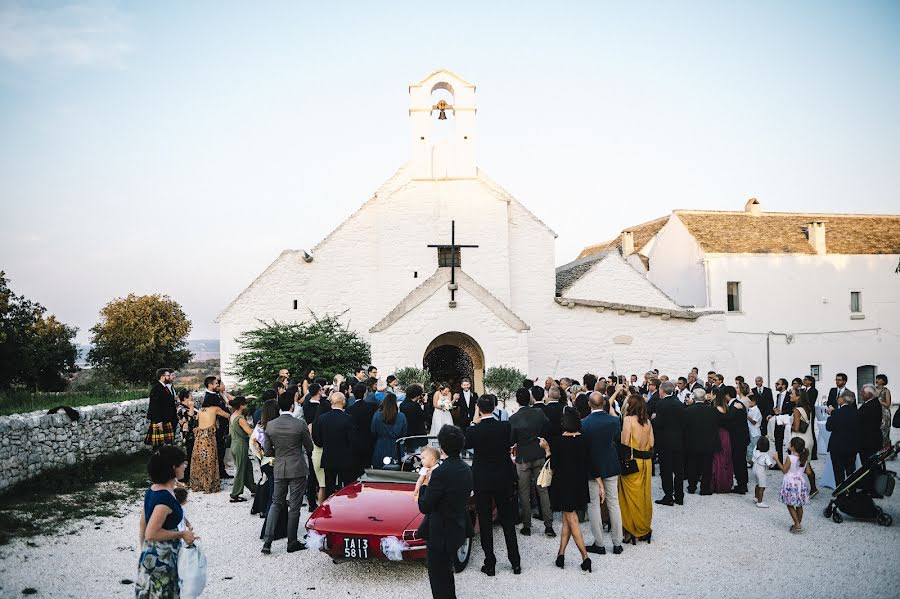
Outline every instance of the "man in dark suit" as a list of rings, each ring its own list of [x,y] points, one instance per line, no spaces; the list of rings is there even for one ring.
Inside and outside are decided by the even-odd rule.
[[[766,424],[769,416],[774,414],[774,409],[775,405],[772,390],[764,385],[764,379],[760,376],[755,377],[755,386],[751,390],[752,395],[756,398],[757,406],[760,410],[762,427],[761,434],[766,435]]]
[[[547,403],[543,405],[543,410],[548,420],[548,425],[544,437],[549,440],[562,434],[561,422],[562,412],[565,405],[560,401],[561,393],[559,387],[553,386],[548,390],[548,399]]]
[[[856,458],[859,437],[858,416],[855,397],[848,389],[844,389],[836,397],[837,407],[828,406],[827,410],[829,414],[826,424],[826,429],[831,432],[827,448],[831,458],[836,487],[855,471]]]
[[[697,389],[703,389],[705,390],[703,385],[697,381],[697,374],[692,371],[687,378],[687,390],[693,393]]]
[[[773,415],[790,415],[793,411],[794,406],[791,397],[788,380],[781,378],[776,381],[775,405],[773,411]],[[776,424],[773,432],[775,447],[779,460],[783,462],[784,457],[783,454],[784,438],[786,426]],[[778,466],[773,466],[769,469],[777,470]]]
[[[372,400],[364,400],[369,388],[364,384],[358,384],[353,388],[353,393],[356,399],[353,404],[346,412],[352,418],[352,427],[350,451],[352,452],[352,460],[353,478],[360,476],[371,463],[375,439],[371,429],[372,418],[379,407],[372,394]]]
[[[438,432],[438,441],[445,458],[439,466],[429,471],[419,493],[418,508],[425,517],[419,529],[420,534],[426,539],[427,555],[427,567],[432,594],[435,599],[456,599],[453,570],[454,555],[473,533],[467,507],[468,501],[473,488],[473,471],[459,456],[466,440],[460,429],[451,425],[446,425]],[[484,528],[490,529],[490,519]]]
[[[683,432],[685,407],[674,394],[675,386],[670,380],[659,385],[661,398],[656,404],[655,413],[652,419],[655,444],[659,459],[660,473],[664,497],[656,501],[657,504],[671,506],[675,504],[682,505],[684,497],[683,470],[684,463],[683,456]]]
[[[421,385],[413,384],[406,388],[404,400],[400,403],[399,408],[401,412],[405,415],[407,422],[407,432],[408,436],[416,436],[427,435],[428,431],[425,422],[425,415],[421,403],[423,397],[424,391]]]
[[[315,436],[315,444],[323,448],[321,461],[325,476],[325,496],[329,497],[337,490],[353,482],[358,475],[354,462],[352,447],[353,418],[343,410],[347,400],[342,393],[337,392],[331,395],[330,400],[332,409],[319,417],[314,428]]]
[[[608,508],[613,549],[615,555],[623,552],[622,543],[623,533],[621,515],[618,498],[618,480],[621,470],[617,448],[617,445],[621,438],[621,427],[619,419],[609,414],[607,399],[601,392],[591,392],[587,401],[592,412],[582,420],[582,430],[588,454],[590,475],[588,483],[590,502],[587,509],[594,542],[586,548],[589,553],[606,554],[603,537],[601,504],[605,502]]]
[[[862,387],[862,404],[858,409],[858,444],[860,460],[864,466],[873,455],[883,448],[883,439],[880,428],[882,416],[881,405],[876,396],[877,391],[873,385],[867,384]],[[874,477],[866,477],[870,480]]]
[[[701,387],[693,396],[693,403],[685,409],[684,428],[687,476],[687,493],[692,494],[696,493],[699,481],[700,495],[711,495],[712,459],[713,454],[720,449],[720,443],[718,431],[718,415],[715,408],[709,400]]]
[[[828,395],[827,404],[825,405],[837,408],[839,404],[837,398],[844,390],[846,388],[847,376],[845,373],[838,373],[835,377],[836,386],[831,388]]]
[[[544,450],[539,446],[539,439],[548,426],[547,417],[541,409],[531,406],[531,393],[522,386],[516,392],[516,398],[519,408],[509,419],[511,430],[511,445],[515,445],[516,449],[515,465],[518,478],[519,507],[522,526],[521,533],[525,536],[531,535],[531,492],[546,461]],[[545,534],[552,537],[556,536],[552,526],[553,516],[550,504],[548,487],[537,487],[537,494],[545,527]],[[541,387],[531,387],[542,391]]]
[[[457,399],[460,411],[460,418],[463,424],[467,426],[471,423],[477,410],[477,402],[479,395],[471,387],[471,381],[467,378],[463,378],[461,382],[461,390],[457,395]]]
[[[516,471],[510,455],[511,429],[509,422],[500,422],[493,415],[497,400],[493,395],[485,394],[478,399],[478,410],[471,425],[465,431],[465,447],[474,450],[474,458],[472,466],[475,504],[481,526],[480,540],[485,557],[481,570],[490,577],[495,575],[496,557],[494,553],[492,526],[492,506],[496,507],[505,538],[508,556],[515,575],[521,573],[521,563],[515,528],[516,515],[515,511]]]
[[[303,419],[308,423],[313,423],[320,404],[324,399],[322,386],[318,383],[312,383],[309,386],[307,395],[302,405],[302,411]],[[318,487],[322,481],[318,481],[316,477],[315,470],[312,463],[312,455],[310,451],[308,455],[309,465],[309,474],[307,478],[307,484],[306,497],[310,514],[317,508]]]
[[[234,478],[226,472],[224,459],[226,448],[225,438],[228,434],[229,426],[229,419],[221,416],[216,416],[217,428],[215,433],[217,445],[217,454],[220,478],[223,479],[229,479]],[[204,381],[206,391],[202,405],[202,407],[209,407],[214,406],[219,407],[224,411],[229,412],[228,407],[220,392],[222,383],[218,377],[214,376],[207,376]]]
[[[295,407],[294,396],[284,393],[278,398],[280,416],[267,423],[264,448],[265,456],[274,456],[273,469],[274,482],[273,499],[267,518],[262,553],[269,554],[279,516],[285,508],[286,498],[290,495],[287,523],[287,552],[295,552],[307,548],[298,539],[299,520],[303,494],[306,488],[306,479],[309,473],[307,455],[313,451],[313,444],[306,422],[302,419],[292,418],[292,411]]]
[[[731,447],[731,458],[736,484],[731,492],[737,494],[747,494],[748,488],[747,447],[750,441],[750,436],[747,417],[747,410],[743,403],[736,397],[737,393],[734,387],[724,386],[719,391],[728,399],[728,410],[725,416],[726,427],[729,432]]]
[[[648,382],[648,391],[647,405],[648,415],[652,417],[655,413],[657,404],[661,398],[660,389],[661,382],[660,379],[653,377]],[[673,388],[674,390],[674,383]]]
[[[156,371],[158,381],[154,382],[150,390],[147,417],[151,425],[151,433],[155,425],[161,436],[151,436],[151,445],[155,447],[164,444],[172,444],[174,440],[174,433],[178,428],[177,408],[175,395],[171,391],[171,370],[164,368]]]

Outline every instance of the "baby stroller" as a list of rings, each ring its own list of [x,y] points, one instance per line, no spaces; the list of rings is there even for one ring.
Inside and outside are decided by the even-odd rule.
[[[875,520],[880,526],[891,526],[893,518],[874,503],[870,492],[863,489],[863,483],[872,480],[872,486],[876,494],[888,497],[892,495],[895,483],[896,473],[885,469],[885,462],[897,455],[900,450],[900,442],[898,444],[886,447],[871,458],[835,489],[832,495],[832,499],[824,510],[823,515],[837,523],[843,522],[843,513],[858,519]]]

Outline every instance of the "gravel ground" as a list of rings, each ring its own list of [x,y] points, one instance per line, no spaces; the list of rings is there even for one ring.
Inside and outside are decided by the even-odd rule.
[[[570,543],[565,571],[554,567],[558,539],[549,539],[540,534],[519,538],[523,575],[513,576],[505,556],[501,530],[494,528],[498,565],[497,577],[489,578],[479,572],[483,554],[476,541],[468,569],[456,578],[458,597],[513,596],[564,598],[604,593],[632,593],[637,586],[645,596],[702,597],[897,597],[896,564],[892,558],[900,544],[900,491],[879,504],[895,518],[895,525],[888,528],[847,518],[840,526],[821,516],[829,496],[826,490],[813,500],[805,515],[803,533],[789,534],[790,517],[776,497],[782,475],[772,472],[766,497],[771,509],[755,509],[749,496],[686,496],[684,507],[654,507],[652,545],[627,546],[622,555],[593,556],[593,574],[580,572],[578,552]],[[271,557],[259,554],[261,518],[249,515],[249,503],[229,504],[227,491],[211,495],[191,494],[186,513],[203,539],[209,562],[209,578],[204,597],[231,599],[285,597],[332,598],[430,596],[426,569],[417,563],[353,562],[334,564],[324,554],[307,551],[287,555],[284,541],[275,542]],[[133,585],[121,582],[136,577],[137,533],[140,504],[136,502],[125,517],[79,523],[76,533],[16,541],[0,549],[0,597],[21,597],[26,586],[37,589],[36,597],[133,597]],[[658,477],[653,478],[653,498],[661,497]],[[587,523],[581,526],[587,540],[592,537]],[[824,464],[821,460],[813,463],[817,470]],[[893,470],[900,462],[890,462]]]

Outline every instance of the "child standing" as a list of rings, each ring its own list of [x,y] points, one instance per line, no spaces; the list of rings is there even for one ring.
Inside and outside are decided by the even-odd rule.
[[[766,482],[767,472],[770,466],[774,465],[774,461],[769,454],[770,445],[767,437],[763,436],[758,438],[752,457],[753,463],[753,474],[756,482],[755,491],[755,499],[756,507],[761,508],[768,508],[769,506],[763,502],[763,497],[767,486]]]
[[[180,506],[184,507],[187,501],[188,495],[188,490],[183,487],[175,487],[174,492],[176,500]],[[183,509],[183,517],[178,526],[178,531],[193,530],[191,525],[186,516],[186,514]]]
[[[780,495],[780,499],[787,507],[794,523],[790,528],[790,532],[800,532],[803,513],[803,506],[809,503],[809,485],[803,475],[809,456],[809,451],[806,447],[805,441],[800,437],[795,437],[790,440],[790,453],[782,464],[775,456],[776,462],[784,474]]]
[[[747,460],[748,464],[752,462],[754,458],[754,452],[757,442],[761,435],[761,425],[762,417],[761,412],[757,405],[756,395],[749,396],[749,408],[747,412],[747,417],[750,440],[747,449]]]

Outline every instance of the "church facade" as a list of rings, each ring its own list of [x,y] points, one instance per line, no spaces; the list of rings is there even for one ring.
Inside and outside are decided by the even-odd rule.
[[[437,380],[455,381],[467,374],[481,391],[484,372],[490,366],[511,365],[532,376],[580,376],[586,372],[640,374],[653,367],[676,374],[695,367],[728,371],[733,357],[726,343],[724,315],[720,309],[683,309],[617,252],[610,251],[555,268],[555,232],[476,166],[475,86],[450,71],[440,70],[410,86],[411,156],[358,210],[310,250],[286,250],[220,313],[219,318],[223,375],[228,383],[237,382],[227,374],[239,349],[236,338],[262,321],[301,322],[315,314],[340,313],[348,325],[371,343],[372,361],[385,375],[403,366],[428,366]],[[432,138],[434,119],[454,121],[448,138]],[[323,283],[335,280],[351,281],[353,292]]]

